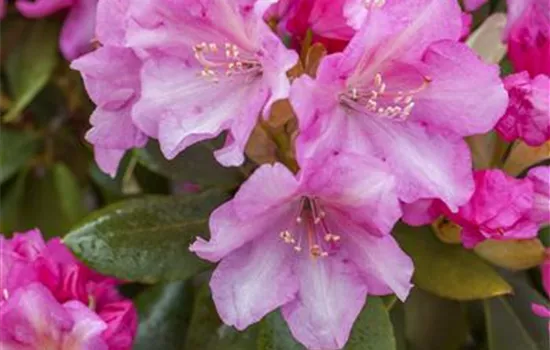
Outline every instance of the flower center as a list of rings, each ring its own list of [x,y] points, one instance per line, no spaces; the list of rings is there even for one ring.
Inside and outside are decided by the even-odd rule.
[[[366,87],[349,87],[348,90],[340,95],[340,102],[349,108],[358,112],[386,119],[401,121],[407,120],[415,105],[414,99],[416,94],[425,89],[431,81],[431,77],[422,76],[422,81],[420,85],[414,88],[407,90],[390,90],[381,73],[377,73],[374,78],[371,84]]]
[[[309,253],[313,258],[326,257],[332,252],[336,250],[341,239],[339,235],[333,234],[329,229],[325,220],[326,213],[315,198],[303,197],[300,202],[298,212],[291,226],[279,234],[284,243],[291,245],[295,251],[299,253],[303,251],[305,245]]]
[[[242,53],[236,45],[228,42],[224,44],[223,50],[219,48],[218,43],[209,43],[203,42],[194,46],[193,50],[196,58],[203,68],[200,74],[203,78],[218,82],[220,77],[224,76],[229,77],[235,75],[257,75],[262,73],[262,66],[254,55]]]

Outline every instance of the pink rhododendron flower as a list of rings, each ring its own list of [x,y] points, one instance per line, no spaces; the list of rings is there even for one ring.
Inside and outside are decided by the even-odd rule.
[[[406,298],[411,287],[410,281],[413,270],[412,262],[388,233],[401,214],[394,190],[394,180],[381,161],[364,156],[333,154],[323,160],[306,162],[299,174],[295,176],[282,164],[263,165],[244,183],[234,198],[214,211],[210,219],[211,239],[207,242],[200,238],[190,248],[206,260],[220,262],[212,277],[210,284],[217,309],[223,321],[242,330],[280,306],[294,337],[310,349],[337,349],[343,347],[347,340],[354,321],[365,303],[366,294],[380,295],[395,292],[401,300]]]
[[[546,258],[541,267],[541,271],[543,286],[547,296],[550,296],[550,248],[547,248],[546,253]],[[533,312],[537,315],[541,317],[550,319],[550,310],[547,306],[533,303],[531,306]],[[549,332],[550,330],[550,322],[549,324]]]
[[[142,53],[144,62],[141,74],[142,91],[140,99],[133,108],[133,119],[147,135],[158,138],[164,155],[170,159],[189,146],[199,141],[212,138],[228,130],[225,147],[215,152],[216,157],[224,166],[239,165],[244,161],[244,148],[259,115],[267,116],[273,102],[288,97],[289,82],[285,73],[297,63],[298,56],[294,51],[288,50],[262,19],[263,13],[254,7],[256,1],[190,0],[177,2],[161,0],[152,2],[132,2],[128,14],[131,19],[126,37],[128,46]]]
[[[550,75],[550,0],[508,0],[508,20],[504,38],[508,45],[508,55],[516,71],[528,71],[532,77],[541,74]]]
[[[533,183],[534,193],[534,203],[531,215],[531,219],[541,225],[546,225],[550,224],[550,166],[540,166],[532,169],[528,172],[526,179]]]
[[[65,350],[89,349],[130,350],[137,328],[137,315],[132,303],[120,296],[116,289],[117,281],[94,272],[76,260],[68,249],[56,238],[45,243],[39,231],[35,230],[22,234],[15,234],[11,240],[0,236],[0,347],[6,346],[10,349],[38,349],[37,345]]]
[[[68,60],[72,60],[91,50],[92,48],[92,40],[94,36],[96,8],[98,0],[37,0],[33,1],[25,0],[16,0],[16,6],[20,13],[29,18],[38,18],[47,16],[63,9],[69,8],[60,37],[60,49],[64,56]]]
[[[538,75],[532,80],[527,72],[522,72],[508,76],[504,80],[505,88],[508,90],[510,99],[508,108],[504,116],[498,123],[496,127],[497,132],[507,141],[512,141],[519,139],[532,146],[539,146],[550,139],[550,80],[548,76],[544,75]]]
[[[143,63],[132,50],[124,47],[125,43],[125,29],[124,15],[129,4],[127,0],[111,1],[100,0],[98,4],[98,25],[96,40],[102,45],[98,49],[72,62],[71,67],[81,72],[88,94],[97,106],[90,119],[93,128],[86,134],[86,139],[94,145],[95,157],[97,163],[102,170],[114,177],[120,161],[128,149],[145,146],[148,137],[134,124],[131,112],[132,108],[141,95],[140,72]]]
[[[400,199],[408,204],[420,199],[440,198],[453,210],[467,201],[473,190],[470,153],[462,137],[489,131],[504,112],[507,104],[507,96],[500,80],[498,66],[484,64],[466,45],[458,42],[462,31],[461,11],[456,1],[423,0],[419,1],[404,0],[371,7],[364,24],[343,53],[332,54],[322,59],[315,81],[307,76],[300,77],[292,85],[290,99],[299,120],[301,133],[297,140],[298,157],[302,158],[334,147],[364,154],[372,154],[386,161],[397,178],[397,188]]]
[[[483,170],[475,172],[474,176],[476,187],[475,191],[468,203],[460,207],[458,213],[452,213],[447,210],[447,217],[462,227],[461,238],[464,246],[471,249],[477,244],[487,239],[500,240],[529,239],[537,236],[539,225],[531,217],[534,204],[534,184],[528,180],[510,177],[500,170]]]

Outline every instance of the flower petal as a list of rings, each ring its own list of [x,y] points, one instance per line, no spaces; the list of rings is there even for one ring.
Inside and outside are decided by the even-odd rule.
[[[368,134],[368,138],[376,150],[378,155],[387,161],[397,179],[398,193],[400,199],[405,202],[410,203],[420,199],[439,198],[453,211],[468,200],[474,189],[474,185],[471,172],[471,160],[469,148],[462,139],[453,134],[429,129],[410,123],[389,122],[372,118],[363,120],[364,132]]]
[[[224,258],[213,273],[210,284],[214,301],[219,314],[224,323],[235,327],[241,331],[253,323],[257,322],[268,313],[294,299],[298,288],[297,279],[292,272],[292,255],[296,253],[283,242],[279,240],[277,234],[268,234],[240,248]]]
[[[236,202],[230,201],[217,208],[210,216],[210,240],[206,241],[200,237],[191,245],[190,250],[202,258],[214,262],[218,261],[231,252],[251,241],[265,234],[272,235],[277,237],[282,230],[286,229],[286,225],[293,220],[292,206],[285,206],[274,208],[268,213],[263,215],[251,216],[241,220],[236,213]]]
[[[68,60],[72,60],[92,50],[92,40],[95,34],[96,14],[97,1],[91,1],[76,1],[72,6],[65,20],[60,36],[60,49],[64,56]]]
[[[103,340],[101,336],[102,332],[107,329],[107,324],[94,312],[85,305],[77,301],[69,301],[63,305],[64,309],[71,315],[74,322],[74,325],[70,333],[64,337],[62,345],[59,347],[65,350],[109,350],[108,346]]]
[[[94,158],[99,168],[104,172],[108,174],[112,177],[115,177],[117,172],[118,166],[123,157],[127,150],[110,149],[99,147],[94,147]]]
[[[301,254],[295,269],[299,279],[299,294],[295,300],[283,306],[282,311],[284,317],[287,322],[294,337],[309,349],[341,349],[347,341],[354,322],[366,302],[367,288],[352,263],[335,256],[330,256],[326,258],[312,258],[307,254]]]
[[[72,6],[75,2],[75,0],[37,0],[33,1],[25,0],[16,0],[16,6],[18,10],[23,16],[31,18],[39,18],[43,17],[48,16],[64,8]]]
[[[499,77],[499,66],[483,63],[465,44],[448,41],[441,41],[429,47],[423,58],[424,65],[419,67],[424,76],[428,76],[431,80],[426,88],[414,96],[415,105],[410,116],[409,121],[429,124],[432,128],[440,128],[452,131],[456,134],[462,136],[485,133],[492,129],[498,120],[505,112],[508,102],[507,94]],[[484,89],[476,89],[481,85]]]

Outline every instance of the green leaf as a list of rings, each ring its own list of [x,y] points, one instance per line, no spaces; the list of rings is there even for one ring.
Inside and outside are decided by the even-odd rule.
[[[46,84],[53,72],[58,60],[57,49],[58,44],[59,22],[47,19],[29,21],[19,44],[10,54],[7,60],[5,69],[9,87],[13,104],[8,112],[3,117],[4,122],[16,121],[20,114]]]
[[[186,342],[185,349],[218,350],[255,350],[258,330],[256,325],[251,326],[243,332],[240,332],[231,327],[224,325],[218,316],[209,290],[208,285],[203,285],[199,290],[196,296],[193,308],[193,311]]]
[[[150,170],[165,176],[173,180],[187,181],[208,187],[214,187],[230,189],[237,187],[243,180],[244,176],[240,169],[235,167],[231,168],[221,166],[213,156],[213,152],[222,145],[223,139],[219,138],[215,140],[204,141],[188,148],[174,159],[169,161],[162,155],[157,141],[150,141],[145,148],[134,150],[139,162]]]
[[[2,220],[2,228],[5,232],[22,231],[38,227],[46,237],[63,236],[71,226],[83,217],[86,211],[80,186],[72,173],[65,165],[59,163],[50,168],[45,169],[37,168],[25,173],[23,177],[17,179],[15,186],[9,190],[7,196],[15,198],[7,204],[14,206],[9,209],[3,206],[3,211],[8,210],[9,216]]]
[[[450,350],[455,350],[462,349],[467,342],[468,330],[468,326],[465,314],[459,302],[441,298],[423,291],[415,287],[404,304],[405,312],[406,336],[410,345],[410,350],[437,350],[441,349]]]
[[[394,231],[394,235],[403,249],[414,260],[415,270],[413,281],[417,286],[440,297],[458,300],[472,300],[507,294],[511,292],[511,287],[493,268],[472,252],[457,245],[451,245],[443,243],[436,238],[429,227],[414,228],[399,224]]]
[[[0,130],[0,185],[17,173],[23,166],[27,164],[37,151],[38,143],[36,135],[32,133],[2,128]]]
[[[86,219],[65,238],[65,242],[82,260],[93,268],[107,275],[112,275],[127,281],[150,283],[161,281],[184,280],[210,266],[188,250],[189,244],[199,235],[205,235],[208,230],[208,218],[213,209],[227,199],[227,194],[214,190],[198,194],[191,194],[183,196],[149,196],[138,199],[132,199],[111,205],[93,214]]]
[[[489,350],[541,350],[530,336],[528,331],[518,318],[514,311],[504,297],[496,297],[484,301],[485,314],[487,326],[488,340],[488,344]]]
[[[190,281],[182,282],[180,281],[167,284],[160,284],[151,287],[136,298],[135,303],[139,316],[140,321],[137,335],[133,349],[138,350],[163,349],[164,350],[181,350],[185,349],[184,344],[190,320],[193,303],[193,289]]]
[[[396,346],[393,330],[388,311],[381,298],[377,297],[369,297],[366,305],[355,322],[348,341],[344,348],[346,350],[394,350]],[[305,348],[294,340],[285,322],[277,311],[272,313],[265,318],[261,323],[260,333],[258,339],[258,350],[297,350]]]

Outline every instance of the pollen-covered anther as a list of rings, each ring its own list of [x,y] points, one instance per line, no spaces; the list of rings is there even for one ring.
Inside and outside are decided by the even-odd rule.
[[[287,230],[280,232],[280,236],[283,241],[288,244],[295,244],[296,242],[291,232]]]
[[[324,236],[324,240],[327,242],[336,242],[340,241],[341,237],[338,235],[333,234],[329,233],[328,233]]]
[[[327,252],[322,250],[322,249],[319,245],[315,244],[310,247],[310,253],[313,257],[317,258],[320,257],[324,257],[328,256],[328,254]]]
[[[386,2],[386,0],[363,0],[364,6],[367,8],[378,7],[382,7]]]

